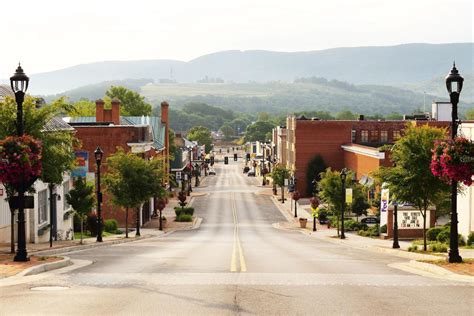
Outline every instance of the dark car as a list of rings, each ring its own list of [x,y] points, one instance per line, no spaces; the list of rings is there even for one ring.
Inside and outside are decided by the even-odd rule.
[[[250,177],[255,177],[255,171],[250,171],[246,174]]]
[[[324,216],[325,217],[322,217],[318,218],[319,223],[322,224],[327,224],[329,223],[329,219],[328,218]]]
[[[369,217],[361,219],[361,223],[368,224],[377,224],[381,221],[377,218],[375,217]]]

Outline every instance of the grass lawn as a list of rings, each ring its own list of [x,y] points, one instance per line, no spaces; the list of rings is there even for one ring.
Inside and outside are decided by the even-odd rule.
[[[88,231],[84,231],[83,234],[83,239],[90,238],[94,238],[97,236],[92,236],[90,232]],[[115,234],[103,231],[102,234],[103,237],[105,237],[117,235],[118,234]],[[80,240],[81,234],[80,232],[74,232],[74,239],[76,240]]]

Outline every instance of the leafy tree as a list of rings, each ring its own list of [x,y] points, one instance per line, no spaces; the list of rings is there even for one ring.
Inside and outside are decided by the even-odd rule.
[[[235,131],[234,130],[229,124],[225,123],[220,129],[220,130],[224,135],[224,139],[227,140],[231,140],[234,135],[235,135]]]
[[[245,118],[240,117],[242,118],[237,118],[229,122],[229,125],[235,130],[236,134],[240,134],[238,133],[243,132],[246,130],[247,126],[251,124],[251,121]]]
[[[56,129],[46,129],[47,124],[52,120],[66,111],[66,106],[62,98],[50,104],[45,104],[40,107],[37,106],[39,100],[28,96],[23,104],[24,116],[24,133],[40,140],[43,144],[41,161],[42,165],[42,171],[40,179],[44,182],[49,184],[49,189],[52,197],[55,186],[62,183],[64,173],[71,170],[74,162],[73,147],[77,142],[71,131]],[[0,102],[0,140],[10,135],[16,135],[16,119],[17,105],[13,98],[8,97],[2,102]],[[14,193],[11,188],[7,188],[7,197],[11,197]]]
[[[106,96],[112,99],[115,98],[119,99],[121,102],[121,110],[124,115],[137,116],[147,115],[151,115],[152,109],[151,105],[146,102],[144,98],[136,92],[121,86],[113,86],[106,92]]]
[[[175,133],[171,128],[169,131],[169,145],[170,151],[169,149],[170,158],[169,156],[170,161],[174,161],[174,160],[177,156],[177,148],[175,144]]]
[[[403,115],[397,112],[393,112],[389,114],[384,117],[388,120],[399,120],[403,119]]]
[[[139,231],[139,224],[138,219],[141,206],[148,199],[154,196],[163,196],[164,190],[161,184],[164,176],[163,168],[161,161],[157,160],[148,161],[143,159],[132,153],[126,153],[120,148],[114,155],[110,156],[107,160],[108,171],[105,177],[106,190],[111,194],[113,204],[126,208],[126,238],[128,238],[128,212],[130,208],[136,209],[137,223],[137,235]]]
[[[374,176],[382,182],[386,183],[392,195],[399,201],[412,203],[419,210],[423,218],[423,228],[424,250],[427,251],[426,234],[426,218],[428,207],[438,202],[440,195],[449,193],[449,185],[433,175],[430,168],[432,153],[431,151],[436,140],[443,139],[447,137],[447,131],[443,129],[426,126],[417,127],[408,125],[404,131],[404,135],[393,147],[391,151],[391,159],[394,163],[396,167],[382,167],[379,171],[374,173]]]
[[[470,108],[472,109],[468,109],[466,112],[466,118],[469,120],[474,120],[474,108]]]
[[[368,204],[366,191],[362,185],[358,184],[353,184],[353,200],[350,206],[350,208],[351,212],[355,214],[357,218],[357,222],[358,221],[358,217],[362,215],[367,215],[367,209],[369,209],[371,205],[369,203]]]
[[[72,109],[67,114],[73,117],[86,116],[95,116],[96,114],[96,103],[88,100],[81,100],[72,104]]]
[[[318,184],[319,192],[319,196],[321,200],[328,204],[332,213],[338,215],[337,225],[338,233],[339,235],[339,220],[342,208],[342,183],[339,171],[334,171],[330,169],[332,168],[328,168],[320,174],[321,178]],[[348,171],[345,182],[345,187],[348,188],[352,187],[353,171]]]
[[[80,221],[81,232],[81,236],[80,243],[83,244],[83,224],[88,215],[92,209],[94,205],[94,190],[93,186],[87,183],[84,177],[74,178],[74,188],[70,190],[66,196],[66,200],[68,204],[70,204]]]
[[[327,167],[326,166],[322,156],[318,155],[315,155],[308,163],[307,171],[306,173],[307,195],[312,195],[313,187],[312,188],[313,184],[312,185],[313,180],[316,180],[316,182],[319,182],[321,178],[320,174],[325,171]]]
[[[271,175],[273,180],[273,183],[281,188],[282,199],[282,203],[284,203],[284,191],[285,179],[289,179],[290,175],[290,170],[284,167],[283,165],[277,164],[272,171]]]
[[[201,145],[205,145],[205,149],[206,153],[209,153],[212,148],[212,139],[210,130],[208,128],[201,126],[196,126],[189,130],[187,136],[189,140],[196,141]]]
[[[262,142],[266,141],[266,139],[267,133],[271,133],[273,128],[274,128],[274,124],[270,122],[262,121],[258,121],[253,124],[248,126],[246,131],[244,140],[247,142],[261,141]]]
[[[357,118],[357,115],[348,110],[346,110],[344,111],[338,112],[336,115],[336,119],[339,120],[353,120]]]
[[[265,112],[259,112],[258,115],[257,120],[260,121],[269,121],[270,119],[270,117],[269,113]]]

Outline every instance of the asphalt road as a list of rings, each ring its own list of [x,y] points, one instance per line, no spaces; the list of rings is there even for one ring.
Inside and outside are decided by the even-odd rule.
[[[264,194],[257,180],[243,175],[238,163],[231,161],[229,165],[214,165],[218,175],[209,177],[199,190],[208,194],[195,199],[196,214],[204,219],[199,230],[176,232],[163,237],[78,252],[68,255],[77,261],[78,265],[49,273],[32,277],[29,282],[7,287],[0,287],[0,315],[36,314],[59,315],[77,314],[92,315],[231,315],[235,314],[326,315],[340,314],[419,315],[474,315],[474,286],[414,275],[386,266],[404,259],[382,254],[377,254],[307,237],[303,234],[275,229],[271,223],[284,221],[285,217],[277,209],[268,195]],[[94,263],[77,268],[88,260]],[[39,290],[30,290],[42,286]]]

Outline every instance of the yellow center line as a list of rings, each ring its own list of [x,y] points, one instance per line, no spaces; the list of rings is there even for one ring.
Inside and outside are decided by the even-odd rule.
[[[246,272],[247,270],[245,259],[239,236],[239,230],[237,212],[234,193],[232,193],[231,201],[231,205],[233,217],[234,227],[233,250],[232,255],[230,272],[237,272],[237,250],[239,254],[240,268],[240,272]]]

